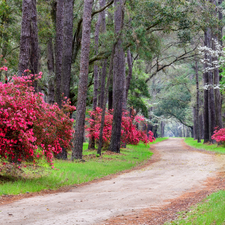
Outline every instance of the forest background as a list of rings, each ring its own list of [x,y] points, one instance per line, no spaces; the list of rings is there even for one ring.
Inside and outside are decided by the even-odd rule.
[[[76,111],[71,115],[75,120],[75,134],[72,158],[82,158],[82,146],[85,136],[85,118],[89,118],[89,130],[95,126],[90,121],[97,120],[93,113],[90,115],[89,111],[95,112],[100,108],[108,115],[106,109],[114,111],[111,117],[111,137],[107,147],[112,151],[119,152],[121,141],[121,128],[124,124],[123,118],[130,117],[133,124],[135,115],[139,123],[135,122],[136,128],[147,133],[152,130],[154,137],[174,136],[179,137],[186,137],[193,136],[198,140],[202,139],[206,142],[213,142],[212,136],[215,130],[223,127],[223,119],[225,115],[223,100],[224,92],[222,31],[224,26],[223,13],[224,4],[222,0],[199,0],[191,1],[179,0],[147,1],[101,0],[97,1],[89,0],[22,0],[0,0],[0,38],[1,64],[0,78],[3,84],[11,81],[13,73],[20,77],[30,74],[38,74],[42,71],[42,78],[33,83],[35,91],[44,93],[44,101],[50,104],[58,103],[59,109],[63,107],[62,102],[65,98],[71,100],[70,105],[76,107]],[[93,149],[96,137],[90,135],[89,147]],[[60,158],[67,158],[67,150],[63,148]],[[99,130],[97,137],[101,136],[100,120],[98,120]],[[98,146],[103,145],[99,139]],[[127,115],[122,115],[127,110]]]

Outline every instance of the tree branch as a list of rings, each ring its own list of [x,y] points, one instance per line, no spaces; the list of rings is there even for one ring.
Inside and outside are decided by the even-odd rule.
[[[97,14],[103,11],[111,5],[113,4],[114,0],[112,0],[103,7],[98,10],[97,10],[91,13],[93,14],[91,15],[92,17]]]

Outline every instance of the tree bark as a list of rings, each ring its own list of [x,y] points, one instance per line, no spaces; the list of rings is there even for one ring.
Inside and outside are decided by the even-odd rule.
[[[221,89],[217,88],[215,90],[215,101],[216,109],[215,107],[216,115],[216,127],[220,128],[219,129],[223,127],[222,116],[222,103],[220,90]],[[213,34],[215,40],[218,41],[222,48],[222,27],[220,23],[222,22],[223,16],[221,10],[221,8],[218,13],[219,24],[218,25],[218,31],[216,31],[214,35]],[[214,70],[214,82],[215,86],[219,87],[220,83],[220,79],[219,70],[220,69],[216,68]],[[221,6],[222,2],[222,0],[218,0],[218,6]],[[213,50],[216,50],[215,43],[214,41],[213,44]],[[214,61],[218,61],[218,57],[217,57],[212,60]],[[214,1],[215,6],[216,5],[216,1]]]
[[[124,88],[124,76],[120,76],[123,75],[124,69],[124,53],[122,43],[121,33],[123,25],[123,12],[122,7],[123,1],[121,0],[115,0],[114,2],[116,7],[114,15],[115,23],[115,34],[119,36],[118,40],[115,46],[115,50],[113,68],[113,110],[114,108],[113,115],[113,121],[112,130],[111,141],[109,149],[111,151],[119,153],[120,151],[121,132],[122,110],[122,100]]]
[[[58,0],[57,2],[56,21],[56,29],[55,48],[55,99],[59,107],[61,107],[62,99],[62,90],[61,86],[62,74],[62,69],[63,49],[63,36],[64,38],[63,31],[63,25],[64,5],[64,0]]]
[[[20,38],[20,52],[19,61],[18,76],[22,76],[24,72],[24,70],[29,69],[31,70],[31,73],[36,74],[38,71],[39,49],[38,51],[38,38],[37,19],[36,4],[36,0],[23,0],[22,13],[21,35]]]
[[[63,51],[62,68],[62,72],[61,85],[62,89],[61,91],[64,95],[65,97],[69,98],[70,96],[70,91],[71,73],[72,53],[73,32],[73,12],[74,0],[64,0],[64,38],[63,43],[64,41],[63,47]]]
[[[52,38],[49,38],[47,49],[47,63],[49,79],[48,80],[48,103],[53,104],[55,102],[54,97],[54,58],[52,42]]]
[[[110,82],[110,84],[108,92],[108,110],[111,110],[113,107],[113,80],[111,77]]]
[[[196,128],[195,130],[196,138],[199,144],[201,142],[200,131],[199,115],[200,102],[199,97],[199,83],[198,68],[198,63],[196,59],[195,64],[196,84]]]
[[[88,78],[89,62],[90,44],[91,22],[91,15],[93,3],[93,0],[84,0],[83,22],[82,27],[82,32],[81,51],[80,70],[79,83],[78,94],[77,111],[76,120],[75,133],[74,146],[72,154],[72,160],[77,159],[82,159],[83,142],[84,128],[85,121],[86,101],[87,94]]]
[[[211,135],[212,137],[215,127],[216,123],[215,106],[214,88],[213,73],[210,69],[208,72],[208,89],[209,87],[208,94],[208,99],[209,123],[209,141],[212,142]],[[207,47],[212,48],[212,32],[210,28],[208,28],[207,31]],[[210,55],[209,54],[208,59],[211,65],[212,62],[212,56]]]
[[[104,99],[105,83],[106,75],[107,59],[103,59],[102,62],[101,79],[101,87],[99,101],[99,107],[103,109]],[[100,13],[101,19],[101,25],[100,29],[101,33],[105,33],[106,31],[106,27],[105,14],[105,10]],[[100,0],[100,8],[103,8],[105,6],[106,2],[105,0]]]
[[[165,125],[163,121],[161,121],[161,137],[164,137],[164,131]],[[182,135],[182,134],[181,133],[181,135]]]
[[[105,117],[106,106],[107,96],[108,90],[110,85],[110,81],[112,77],[113,69],[113,59],[115,51],[115,45],[114,43],[111,56],[109,69],[107,82],[106,89],[104,92],[104,98],[102,112],[101,121],[101,125],[99,139],[98,151],[96,152],[100,155],[101,155],[101,151],[103,144],[103,133]]]
[[[208,78],[208,72],[204,72],[203,76],[204,80],[204,87],[205,85],[204,92],[204,143],[210,142],[209,141],[209,115],[208,104],[209,100],[208,102],[209,96],[208,98],[209,93],[208,88],[205,87],[207,86],[209,81]],[[204,45],[207,46],[207,40],[208,36],[207,31],[204,32],[205,38]],[[205,60],[207,60],[207,57],[208,59],[206,52],[205,54]],[[207,66],[205,62],[204,66],[205,70]]]
[[[193,132],[194,140],[198,139],[197,138],[197,120],[196,111],[196,107],[193,107],[193,123],[194,121],[193,126]]]
[[[97,63],[95,63],[94,66],[94,85],[93,102],[93,111],[95,111],[98,103],[98,98],[99,80],[99,69]],[[102,19],[102,17],[101,12],[98,17],[98,19],[95,28],[95,32],[94,36],[95,42],[95,53],[97,56],[98,52],[99,40],[100,27]],[[88,150],[89,149],[95,149],[95,138],[93,137],[92,136],[89,140]],[[95,120],[94,116],[92,116],[92,119]]]
[[[39,56],[38,39],[38,35],[37,18],[37,13],[36,4],[36,0],[32,0],[31,18],[31,46],[30,61],[31,67],[28,69],[30,69],[32,74],[36,74],[40,71],[38,71],[39,61]]]
[[[126,100],[128,97],[128,90],[129,92],[130,83],[132,76],[132,58],[131,54],[130,49],[128,49],[127,54],[128,71],[128,75],[126,79]]]

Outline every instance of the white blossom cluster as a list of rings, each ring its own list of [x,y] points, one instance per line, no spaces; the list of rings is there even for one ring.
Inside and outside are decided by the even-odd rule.
[[[217,89],[221,89],[221,85],[219,84],[215,85],[205,84],[203,87],[204,90],[209,90],[210,88]],[[225,86],[224,85],[224,87],[225,87]]]
[[[213,39],[211,40],[213,41],[215,48],[215,50],[206,46],[200,47],[198,47],[199,53],[202,55],[203,59],[201,59],[201,61],[204,65],[204,73],[207,72],[213,71],[214,69],[218,69],[223,65],[225,64],[225,60],[224,55],[225,57],[225,52],[222,47],[217,40]],[[205,56],[206,54],[206,58]]]
[[[215,49],[215,50],[206,46],[200,47],[198,48],[199,52],[202,56],[201,62],[204,64],[204,68],[203,72],[210,72],[214,70],[214,69],[218,69],[222,66],[225,66],[225,51],[217,40],[213,39],[212,39]],[[218,89],[225,88],[225,86],[219,84],[213,85],[209,84],[205,84],[203,87],[204,90],[208,90],[212,88],[214,89]]]

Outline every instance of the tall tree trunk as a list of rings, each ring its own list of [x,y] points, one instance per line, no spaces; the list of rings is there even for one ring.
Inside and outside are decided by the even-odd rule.
[[[86,101],[87,94],[88,78],[89,62],[90,44],[91,22],[91,17],[93,2],[93,0],[84,0],[83,22],[82,27],[82,32],[81,51],[80,70],[79,83],[78,94],[77,111],[76,120],[75,133],[74,146],[72,154],[72,160],[77,159],[82,159],[83,142],[84,128],[85,121]]]
[[[196,110],[197,112],[196,107],[193,107],[193,123],[194,121],[193,126],[193,132],[194,140],[198,139],[197,138],[197,117]]]
[[[123,1],[121,0],[115,0],[114,3],[116,8],[115,11],[114,15],[115,21],[115,34],[120,36],[115,46],[114,62],[113,67],[113,110],[114,108],[113,117],[113,123],[112,130],[111,141],[109,149],[111,151],[119,153],[120,151],[121,132],[122,110],[122,101],[124,86],[124,76],[120,76],[122,75],[124,71],[124,53],[122,43],[121,33],[123,25],[123,12],[122,7]]]
[[[53,104],[55,102],[54,99],[54,56],[53,51],[52,38],[49,38],[47,49],[47,59],[48,75],[49,76],[48,83],[48,103]]]
[[[107,59],[103,59],[101,63],[102,65],[101,76],[100,80],[101,78],[101,87],[99,101],[99,107],[103,109],[104,99],[105,83],[106,75]],[[105,33],[106,31],[106,27],[105,14],[105,10],[100,13],[101,17],[101,25],[100,29],[101,33]],[[100,0],[100,8],[103,8],[105,6],[106,2],[105,0]]]
[[[221,7],[223,2],[223,0],[218,0],[218,6],[220,7],[218,13],[219,24],[218,31],[219,29],[218,35],[218,39],[221,46],[223,45],[223,39],[222,41],[223,33],[223,22],[222,24],[223,17],[223,8]]]
[[[63,25],[64,5],[64,0],[59,0],[57,1],[56,20],[56,29],[55,48],[55,99],[60,108],[61,107],[62,95],[61,81],[62,79],[62,69],[63,49],[63,37],[64,39],[63,30]]]
[[[198,63],[196,58],[195,62],[195,66],[196,82],[196,127],[195,131],[196,133],[196,138],[199,144],[201,142],[200,131],[199,115],[200,100],[199,99],[199,83],[198,68]]]
[[[164,131],[165,125],[163,121],[161,121],[161,137],[164,137]],[[182,133],[181,131],[181,135],[182,137]]]
[[[38,72],[38,51],[39,53],[38,46],[38,37],[37,22],[36,1],[37,0],[23,0],[22,13],[21,35],[20,40],[20,52],[19,61],[18,76],[22,76],[22,73],[23,75],[25,69],[30,69],[33,74],[34,72],[34,74]]]
[[[128,49],[127,54],[128,71],[128,75],[126,79],[126,100],[128,97],[128,90],[129,92],[130,83],[132,76],[132,58],[131,54],[130,49]]]
[[[203,75],[204,81],[204,112],[204,143],[207,143],[209,140],[209,117],[208,102],[209,96],[208,98],[209,92],[209,91],[207,87],[208,85],[209,80],[208,79],[208,72],[206,72],[207,65],[205,62],[204,67],[205,71]],[[204,45],[207,46],[207,39],[208,33],[206,30],[204,34],[205,36],[205,38]],[[207,60],[207,55],[205,52],[205,60]]]
[[[104,93],[104,98],[102,112],[101,121],[101,125],[99,139],[98,151],[96,152],[100,155],[101,155],[101,151],[103,144],[103,133],[105,118],[106,105],[107,97],[108,90],[110,85],[110,81],[112,77],[113,69],[113,61],[115,50],[115,45],[114,43],[111,56],[109,69],[107,82],[106,89]]]
[[[216,123],[215,106],[214,90],[214,86],[213,71],[212,73],[210,69],[208,72],[208,89],[209,87],[208,94],[208,101],[209,119],[209,141],[212,142],[211,136],[213,135],[214,130]],[[207,31],[207,47],[212,48],[212,32],[210,28],[208,28]],[[209,54],[208,58],[210,65],[212,62],[212,56],[210,55]]]
[[[216,123],[216,127],[221,128],[223,127],[222,117],[222,113],[221,111],[222,107],[222,103],[220,89],[219,90],[220,81],[219,68],[215,68],[214,71],[214,83],[217,88],[215,90],[215,99]],[[218,31],[214,32],[214,40],[216,40],[221,46],[222,48],[222,28],[220,24],[218,26]],[[223,22],[222,21],[223,16],[221,10],[219,10],[218,15],[219,23]],[[216,50],[215,41],[213,41],[213,50]],[[219,0],[218,2],[218,6],[221,6],[222,2],[222,0]],[[218,61],[218,57],[214,57],[216,58],[213,58],[213,61]],[[216,5],[216,1],[214,0],[214,4]]]
[[[108,91],[108,110],[111,110],[113,107],[113,77],[111,77]],[[113,24],[113,14],[109,11],[107,12],[108,18],[108,22],[109,24]]]
[[[125,54],[124,56],[124,67],[123,71],[121,75],[124,76],[120,79],[123,79],[123,88],[122,103],[122,109],[124,113],[127,109],[127,105],[126,90],[126,71],[125,58]]]
[[[65,97],[69,98],[70,96],[70,91],[71,73],[72,53],[73,30],[73,12],[74,0],[64,0],[64,38],[63,43],[64,41],[63,47],[63,51],[62,68],[61,87],[62,87],[61,90]]]
[[[31,68],[28,69],[30,69],[32,74],[36,74],[40,71],[38,71],[39,61],[39,56],[38,39],[38,35],[37,18],[36,1],[37,0],[32,0],[31,20],[31,47],[30,60]]]
[[[113,80],[111,77],[110,82],[110,84],[108,92],[108,110],[111,110],[113,107]]]
[[[95,111],[97,106],[98,101],[98,97],[99,81],[99,69],[97,63],[95,63],[94,66],[94,85],[93,102],[93,111]],[[98,17],[98,19],[95,28],[95,32],[94,36],[95,42],[95,53],[97,56],[98,52],[99,40],[100,27],[102,19],[102,17],[101,12]],[[89,149],[95,149],[95,138],[93,137],[92,136],[89,140],[88,150]],[[95,117],[93,116],[92,115],[92,119],[95,120]]]
[[[204,118],[203,113],[201,113],[199,119],[200,122],[199,122],[201,130],[200,128],[200,138],[203,139],[204,139]]]

